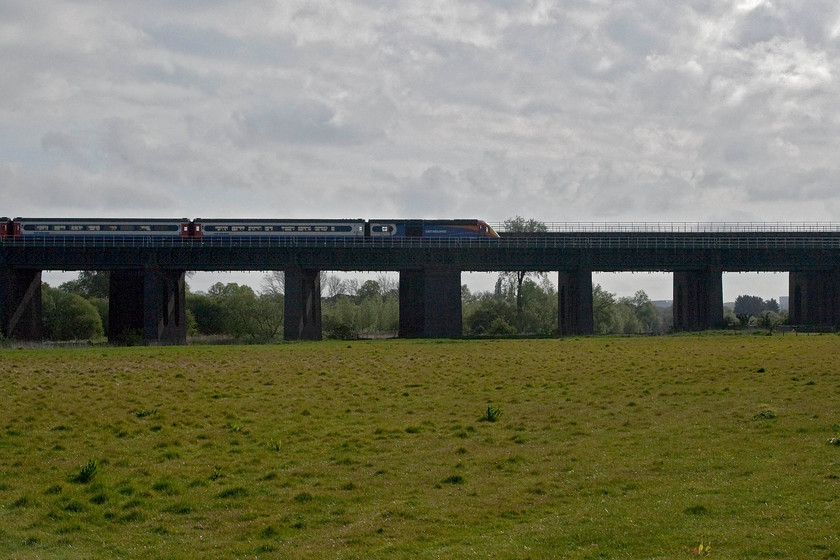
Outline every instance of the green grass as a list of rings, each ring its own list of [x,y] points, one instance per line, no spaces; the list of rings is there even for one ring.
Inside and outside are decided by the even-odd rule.
[[[323,342],[244,347],[103,348],[0,351],[0,557],[19,558],[473,558],[689,558],[702,553],[721,558],[836,558],[840,553],[840,445],[828,443],[840,437],[840,336],[738,336],[708,335],[640,338],[608,337],[530,340]]]

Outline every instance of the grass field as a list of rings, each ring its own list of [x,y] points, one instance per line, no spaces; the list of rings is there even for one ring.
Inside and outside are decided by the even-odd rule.
[[[0,558],[687,558],[704,555],[720,558],[836,558],[840,552],[840,446],[830,440],[840,437],[840,336],[768,336],[698,335],[643,338],[604,337],[534,340],[329,342],[254,346],[0,350]]]

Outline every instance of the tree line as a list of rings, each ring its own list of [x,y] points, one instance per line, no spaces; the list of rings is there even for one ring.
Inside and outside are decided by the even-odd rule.
[[[249,343],[267,343],[281,340],[283,334],[285,294],[282,271],[266,274],[259,289],[235,283],[216,283],[204,292],[193,293],[187,289],[186,302],[189,336],[207,341],[228,340]],[[551,336],[557,331],[558,298],[556,289],[546,273],[515,273],[499,273],[493,290],[472,292],[466,284],[462,286],[463,333],[468,336],[507,335]],[[397,279],[385,274],[363,281],[322,273],[322,329],[325,337],[343,339],[396,336],[399,326],[399,293]],[[108,273],[84,271],[77,279],[53,288],[46,284],[42,285],[43,332],[46,340],[103,340],[108,326]],[[657,307],[642,290],[631,296],[620,297],[596,284],[593,288],[593,318],[595,334],[665,334],[673,329],[671,308]],[[772,330],[787,319],[775,300],[763,300],[757,296],[742,295],[736,299],[734,309],[724,308],[724,326],[728,328],[762,327]]]
[[[193,293],[187,288],[186,300],[188,335],[206,340],[223,339],[251,343],[263,343],[281,340],[283,332],[285,295],[282,271],[265,275],[259,290],[246,285],[217,282],[204,292]],[[493,290],[473,293],[466,284],[462,286],[463,332],[467,335],[552,335],[557,329],[557,291],[545,273],[530,273],[520,277],[517,273],[500,273]],[[399,326],[399,293],[397,279],[385,274],[362,282],[322,273],[322,327],[325,338],[347,338],[396,336]],[[108,326],[108,273],[84,271],[78,278],[54,288],[46,284],[42,286],[44,337],[49,340],[103,340]],[[631,297],[617,297],[596,285],[593,292],[595,327],[597,333],[664,333],[669,328],[667,315],[653,305],[642,290]]]

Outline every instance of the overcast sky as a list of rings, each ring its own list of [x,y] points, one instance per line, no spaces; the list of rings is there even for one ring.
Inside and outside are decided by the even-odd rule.
[[[3,212],[12,215],[85,216],[478,217],[497,222],[516,214],[548,221],[743,220],[832,220],[839,211],[840,4],[834,0],[772,1],[662,0],[610,1],[265,1],[153,0],[112,2],[4,0],[0,4],[0,178]]]
[[[481,2],[436,0],[251,0],[137,0],[107,1],[0,0],[0,216],[298,217],[364,217],[481,218],[493,222],[517,215],[551,221],[829,221],[840,216],[840,122],[840,4],[835,0],[626,0],[489,0]]]

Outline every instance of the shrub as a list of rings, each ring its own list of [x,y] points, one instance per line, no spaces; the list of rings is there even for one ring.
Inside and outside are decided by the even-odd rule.
[[[512,335],[518,332],[517,328],[501,317],[496,317],[491,322],[488,330],[486,331],[490,334],[499,335]]]
[[[75,340],[98,339],[104,337],[104,330],[101,318],[98,310],[92,303],[79,295],[51,289],[46,289],[43,294],[43,312],[45,337],[55,340]]]

